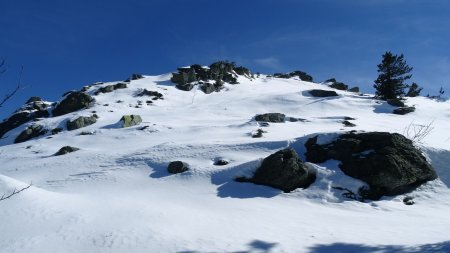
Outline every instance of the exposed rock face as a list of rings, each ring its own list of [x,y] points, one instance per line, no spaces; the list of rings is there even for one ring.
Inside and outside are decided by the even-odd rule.
[[[213,92],[219,92],[222,88],[223,90],[223,82],[219,80],[217,80],[214,84],[212,83],[204,83],[201,87],[201,89],[204,93],[209,94]]]
[[[4,120],[0,124],[0,139],[6,133],[11,130],[25,123],[33,120],[39,118],[44,118],[49,116],[48,108],[50,107],[49,103],[44,102],[41,98],[37,97],[31,97],[22,107],[15,112],[8,118]]]
[[[427,181],[436,179],[437,175],[420,151],[415,148],[412,141],[401,135],[396,133],[378,132],[371,132],[367,133],[356,133],[344,134],[340,136],[334,141],[328,144],[320,145],[317,144],[317,136],[309,139],[304,145],[307,149],[306,156],[306,160],[310,162],[319,163],[325,162],[326,160],[333,159],[341,161],[339,167],[346,175],[366,182],[371,188],[360,193],[366,198],[377,200],[384,195],[393,195],[402,194],[410,191]]]
[[[311,171],[302,163],[294,149],[288,147],[287,149],[281,150],[269,156],[264,159],[261,166],[255,172],[253,177],[249,179],[237,179],[240,181],[245,181],[257,184],[265,185],[280,189],[285,192],[289,192],[299,188],[306,188],[315,181],[315,174]]]
[[[134,126],[140,124],[142,121],[142,119],[140,115],[124,115],[120,120],[122,123],[122,127],[124,128]]]
[[[79,117],[74,120],[71,121],[69,120],[66,125],[68,130],[73,130],[85,127],[93,124],[96,123],[97,119],[96,115],[92,115],[94,116],[87,116],[89,117],[81,116]]]
[[[338,95],[335,91],[323,90],[318,89],[308,90],[309,94],[310,94],[315,97],[327,97],[338,96]]]
[[[285,122],[285,118],[286,118],[285,114],[279,113],[267,113],[265,114],[260,114],[255,116],[255,120],[257,121],[268,122],[277,123],[281,123]]]
[[[399,115],[404,115],[415,111],[415,107],[413,106],[409,107],[400,107],[393,110],[393,113]]]
[[[80,150],[79,148],[69,146],[65,146],[61,148],[58,152],[54,154],[54,156],[58,156],[67,154],[73,152]]]
[[[219,91],[218,87],[225,82],[232,84],[238,84],[237,77],[240,75],[247,76],[245,77],[250,78],[250,71],[246,68],[241,66],[241,67],[236,66],[234,62],[221,61],[213,63],[208,67],[204,67],[197,64],[191,65],[190,67],[178,68],[178,73],[173,73],[171,80],[172,82],[177,84],[176,87],[181,90],[189,91],[197,84],[201,82],[204,83],[208,83],[208,85],[204,85],[202,89],[204,92],[208,94],[214,91]]]
[[[184,172],[189,170],[189,168],[187,164],[181,161],[173,161],[168,165],[168,169],[167,167],[169,173],[176,174]]]
[[[123,89],[127,88],[127,84],[125,83],[119,83],[112,85],[108,85],[104,87],[99,88],[95,93],[95,95],[97,95],[101,93],[108,93],[118,89]]]
[[[387,99],[386,101],[389,105],[399,107],[403,107],[405,106],[404,102],[397,98],[393,98],[395,99]]]
[[[89,107],[94,100],[91,96],[82,92],[74,91],[76,92],[72,92],[65,97],[62,101],[58,103],[53,111],[53,116],[58,116],[73,112],[81,109]]]
[[[314,78],[305,72],[297,70],[289,73],[275,73],[273,76],[277,78],[283,78],[287,79],[289,78],[298,77],[300,80],[305,81],[312,82]]]
[[[219,166],[223,166],[228,164],[229,162],[227,160],[221,159],[219,160],[217,160],[214,164],[214,165]]]
[[[28,127],[17,136],[14,142],[15,143],[19,143],[27,141],[31,139],[45,134],[48,131],[41,125],[33,125]]]

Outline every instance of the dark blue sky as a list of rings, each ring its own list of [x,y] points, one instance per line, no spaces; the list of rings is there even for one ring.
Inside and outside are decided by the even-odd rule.
[[[66,0],[0,0],[0,56],[7,59],[7,72],[0,76],[0,96],[13,88],[18,79],[20,66],[24,67],[23,78],[24,90],[0,110],[1,119],[31,96],[36,95],[52,101],[58,100],[63,92],[97,81],[109,81],[126,79],[132,72],[153,75],[170,72],[181,66],[197,63],[207,65],[216,60],[227,59],[250,68],[254,72],[270,73],[302,70],[310,73],[317,82],[334,77],[353,86],[359,86],[366,92],[373,92],[372,85],[377,75],[376,66],[381,60],[381,55],[388,50],[398,54],[403,53],[408,64],[414,68],[412,80],[425,87],[423,94],[436,94],[440,87],[450,91],[450,1],[404,0],[338,0],[332,1],[320,0],[300,1],[228,0],[224,1],[202,0],[179,1],[110,0],[106,1]]]

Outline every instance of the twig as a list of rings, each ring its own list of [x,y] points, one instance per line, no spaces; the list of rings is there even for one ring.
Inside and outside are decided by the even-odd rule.
[[[19,189],[21,190],[14,189],[13,192],[8,195],[3,194],[1,198],[0,197],[0,201],[8,199],[15,195],[16,195],[25,190],[31,187],[32,186],[32,182],[27,186],[26,187]]]
[[[22,65],[19,77],[19,80],[17,85],[15,89],[10,93],[5,95],[4,99],[0,101],[0,107],[2,107],[5,102],[6,102],[18,92],[21,88],[21,83],[23,71],[23,67]],[[4,60],[0,65],[4,64]]]

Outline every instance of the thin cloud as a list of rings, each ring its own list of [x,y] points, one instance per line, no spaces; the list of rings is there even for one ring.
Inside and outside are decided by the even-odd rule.
[[[267,57],[265,58],[255,59],[254,62],[259,65],[270,69],[281,69],[282,67],[280,61],[275,57]]]

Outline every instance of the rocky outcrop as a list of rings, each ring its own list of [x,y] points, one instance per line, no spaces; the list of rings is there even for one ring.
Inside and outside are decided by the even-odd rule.
[[[338,94],[334,91],[326,90],[316,89],[312,89],[314,90],[309,90],[308,93],[314,97],[327,97],[338,96]]]
[[[143,75],[139,74],[132,74],[130,78],[126,79],[125,82],[130,82],[132,80],[136,80],[143,79],[144,77]]]
[[[123,128],[134,126],[140,124],[142,121],[142,119],[140,115],[124,115],[120,120],[121,123]]]
[[[208,68],[197,64],[192,65],[188,67],[178,68],[178,73],[172,73],[171,81],[177,84],[176,87],[181,90],[190,91],[196,84],[204,84],[202,90],[208,94],[214,91],[220,90],[223,83],[238,84],[237,78],[240,75],[250,78],[251,72],[246,68],[241,66],[239,67],[232,62],[222,61],[212,63]]]
[[[74,91],[76,92],[71,92],[60,102],[55,107],[52,112],[54,116],[58,116],[73,112],[82,109],[87,108],[93,103],[94,99],[90,96],[89,95],[82,92]]]
[[[63,155],[74,152],[80,150],[79,148],[69,146],[65,146],[63,147],[59,150],[59,151],[54,154],[54,156],[58,156]]]
[[[176,174],[184,172],[189,170],[189,168],[187,164],[181,161],[173,161],[171,162],[170,162],[167,169],[169,173],[174,174]]]
[[[285,118],[286,118],[285,114],[279,113],[268,113],[264,114],[260,114],[255,116],[255,120],[258,121],[264,122],[281,123],[285,122]]]
[[[14,142],[15,143],[19,143],[24,142],[36,137],[43,135],[47,133],[47,130],[41,125],[32,125],[28,127],[17,136]]]
[[[71,120],[67,121],[66,126],[69,131],[74,130],[88,126],[93,124],[96,123],[98,117],[95,114],[91,116],[81,116],[73,120]]]
[[[393,110],[393,114],[402,115],[403,115],[414,112],[416,108],[413,106],[409,107],[400,107]]]
[[[378,132],[371,132],[367,133],[352,133],[340,135],[338,138],[330,143],[321,145],[317,143],[318,136],[309,139],[305,144],[307,151],[305,155],[307,161],[315,163],[321,163],[331,159],[340,160],[339,168],[348,176],[364,181],[369,185],[370,189],[361,189],[360,193],[363,197],[376,200],[385,195],[393,195],[402,194],[410,191],[427,181],[435,179],[437,176],[434,170],[419,150],[414,146],[412,141],[401,135],[396,133]]]
[[[237,180],[241,182],[251,182],[257,184],[273,187],[288,192],[292,191],[298,188],[306,188],[314,182],[316,177],[314,172],[310,171],[299,158],[295,150],[291,148],[286,148],[288,149],[281,150],[265,158],[259,168],[255,172],[252,178],[238,178]]]
[[[359,87],[353,87],[347,90],[350,92],[359,93],[360,91]]]
[[[4,120],[0,124],[0,139],[6,133],[11,130],[23,124],[38,118],[42,118],[49,117],[49,113],[48,111],[50,104],[46,102],[42,101],[42,99],[38,97],[31,97],[22,107],[15,112],[8,118]]]
[[[283,78],[287,79],[295,77],[298,77],[300,80],[305,81],[311,82],[313,81],[313,77],[305,72],[297,70],[289,73],[275,73],[273,76],[277,78]]]
[[[95,95],[97,95],[101,93],[108,93],[118,89],[123,89],[127,88],[127,84],[125,83],[116,83],[118,84],[103,86],[105,87],[100,87],[95,93]]]

